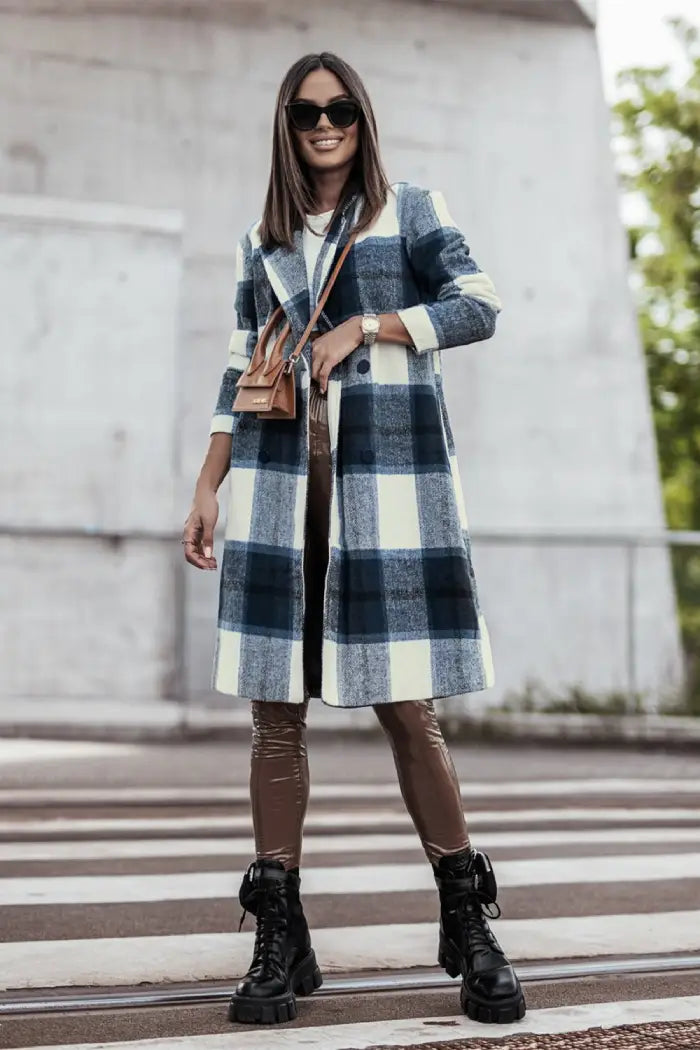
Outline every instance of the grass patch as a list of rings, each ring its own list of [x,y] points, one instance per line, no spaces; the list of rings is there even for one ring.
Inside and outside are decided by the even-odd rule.
[[[505,694],[499,710],[516,713],[587,714],[602,716],[620,716],[644,714],[650,706],[644,694],[640,692],[631,693],[623,690],[613,690],[594,693],[576,683],[554,692],[536,679],[528,679],[522,690],[510,690]],[[700,716],[700,707],[697,690],[688,687],[683,693],[670,693],[661,699],[658,709],[659,714],[693,716]]]

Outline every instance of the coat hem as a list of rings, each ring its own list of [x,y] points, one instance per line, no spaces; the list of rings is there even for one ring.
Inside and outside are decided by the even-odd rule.
[[[493,684],[475,685],[456,692],[438,694],[428,697],[405,697],[368,701],[366,703],[346,704],[333,703],[321,696],[310,696],[309,699],[319,699],[325,706],[339,710],[352,710],[381,705],[420,700],[439,700],[462,696],[484,691],[493,688]],[[214,691],[241,700],[260,702],[276,702],[300,705],[306,701],[306,695],[300,699],[256,696],[252,697],[241,694],[228,692],[214,687]]]

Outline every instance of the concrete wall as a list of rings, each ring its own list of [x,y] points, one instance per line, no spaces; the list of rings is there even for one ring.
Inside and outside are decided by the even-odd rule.
[[[163,17],[144,17],[141,5],[87,4],[69,4],[69,15],[0,13],[0,191],[183,211],[180,387],[176,407],[182,456],[175,497],[177,522],[184,520],[202,456],[232,320],[234,243],[260,209],[269,157],[272,105],[283,70],[304,51],[335,47],[361,70],[375,103],[389,176],[442,188],[480,266],[491,274],[504,303],[496,337],[487,343],[444,352],[443,361],[471,526],[479,528],[660,528],[663,518],[644,370],[631,296],[590,3],[555,5],[575,14],[558,22],[471,10],[469,5],[367,0],[341,7],[310,0],[300,13],[282,0],[219,0],[213,5],[158,4]],[[622,684],[629,663],[624,641],[624,564],[620,552],[475,543],[475,558],[482,602],[493,636],[497,688],[473,701],[492,702],[533,672],[552,684],[579,681],[595,689]],[[676,678],[680,667],[677,624],[666,552],[640,554],[637,679],[651,690]],[[217,578],[188,571],[186,664],[190,694],[206,696],[213,641]],[[122,670],[105,651],[105,678],[118,680]]]
[[[175,479],[179,468],[179,436],[176,414],[179,397],[178,309],[181,259],[180,216],[113,204],[99,205],[45,197],[0,195],[0,313],[8,335],[3,341],[3,380],[0,389],[0,489],[3,493],[0,556],[3,601],[0,616],[0,697],[111,697],[127,699],[172,693],[177,670],[175,596],[177,577],[172,548],[156,539],[176,527]],[[120,543],[99,539],[103,533],[127,533]]]

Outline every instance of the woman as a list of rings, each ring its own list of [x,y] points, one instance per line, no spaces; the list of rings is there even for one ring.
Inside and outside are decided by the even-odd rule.
[[[286,73],[277,98],[271,170],[264,213],[238,244],[236,325],[211,427],[211,439],[184,531],[185,557],[195,567],[214,570],[213,533],[218,513],[217,488],[230,471],[230,496],[220,585],[218,630],[212,687],[251,701],[253,727],[250,784],[257,858],[244,874],[238,900],[257,917],[254,959],[231,1000],[230,1017],[234,1021],[276,1023],[296,1016],[295,994],[309,994],[322,983],[299,895],[302,831],[309,790],[305,729],[310,696],[336,707],[372,706],[391,744],[403,797],[433,870],[440,897],[439,962],[452,977],[462,973],[461,1007],[472,1019],[506,1023],[524,1015],[526,1005],[518,979],[487,924],[483,910],[496,902],[496,884],[487,856],[470,846],[455,769],[437,721],[432,699],[481,690],[494,683],[487,628],[479,607],[455,449],[442,386],[440,350],[490,338],[501,305],[489,277],[477,267],[439,192],[387,181],[380,158],[375,120],[365,88],[353,69],[331,53],[303,57]],[[308,324],[316,301],[352,231],[356,236],[310,339],[295,365],[296,419],[268,419],[232,410],[238,380],[273,309],[280,303],[292,328],[284,356],[290,355]]]

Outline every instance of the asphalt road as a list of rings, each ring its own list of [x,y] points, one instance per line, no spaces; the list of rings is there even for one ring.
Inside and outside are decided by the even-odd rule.
[[[298,1019],[276,1027],[231,1026],[226,1017],[226,996],[249,963],[255,920],[249,915],[240,934],[237,889],[253,849],[249,811],[247,742],[174,746],[0,740],[0,988],[0,1047],[131,1045],[150,1038],[149,1050],[311,1046],[329,1048],[442,1045],[471,1047],[479,1036],[534,1031],[546,1033],[634,1028],[640,1050],[647,1027],[678,1037],[700,1018],[700,970],[526,981],[526,1019],[498,1033],[469,1021],[459,1010],[459,985],[332,994],[334,980],[359,977],[446,976],[435,964],[438,906],[432,875],[400,797],[391,752],[384,738],[335,740],[309,733],[312,788],[302,864],[302,894],[325,984],[313,997],[298,1000]],[[668,960],[697,956],[700,948],[700,770],[697,758],[686,754],[453,746],[473,843],[489,852],[498,880],[502,916],[492,928],[518,968],[530,976],[536,967],[660,956]],[[29,1000],[79,993],[205,989],[212,993],[207,1002],[44,1014],[31,1011]],[[23,999],[26,1012],[5,1015],[2,1007]],[[569,1033],[555,1046],[579,1045]]]

